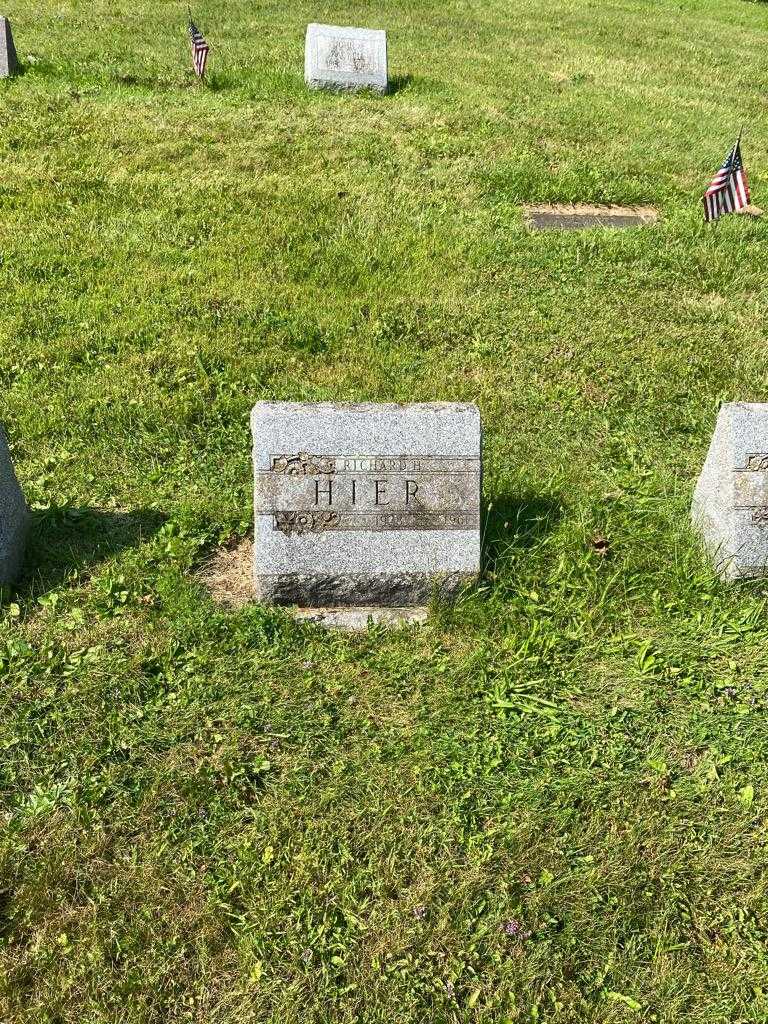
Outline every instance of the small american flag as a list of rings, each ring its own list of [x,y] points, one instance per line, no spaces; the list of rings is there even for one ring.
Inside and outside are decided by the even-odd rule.
[[[714,221],[723,215],[735,212],[747,206],[750,201],[750,192],[741,156],[740,145],[741,134],[721,167],[710,184],[703,198],[705,217],[705,221]]]
[[[202,33],[193,22],[190,15],[189,24],[189,30],[191,42],[193,66],[195,73],[199,79],[203,79],[205,72],[210,48]]]

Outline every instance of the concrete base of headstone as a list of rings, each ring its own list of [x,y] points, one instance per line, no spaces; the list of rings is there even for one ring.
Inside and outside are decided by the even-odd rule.
[[[695,490],[692,507],[692,522],[703,539],[719,573],[729,579],[760,576],[768,573],[768,404],[728,403],[721,407],[710,447]]]
[[[305,51],[305,81],[310,88],[317,89],[323,88],[345,90],[371,89],[384,94],[388,88],[387,51],[386,31],[316,24],[310,24],[307,29]]]
[[[0,15],[0,78],[8,78],[18,73],[20,68],[12,34],[10,23],[6,17]]]
[[[342,608],[295,608],[291,613],[296,620],[300,622],[316,624],[324,628],[349,632],[365,631],[371,624],[393,628],[424,624],[428,619],[429,613],[427,608],[340,607]]]
[[[252,411],[254,474],[254,580],[256,596],[262,602],[311,608],[374,607],[396,608],[426,606],[434,599],[450,599],[478,577],[480,566],[481,425],[477,406],[454,403],[396,404],[360,404],[259,402]]]
[[[15,475],[5,434],[0,427],[0,585],[15,583],[21,570],[29,521],[27,506]]]

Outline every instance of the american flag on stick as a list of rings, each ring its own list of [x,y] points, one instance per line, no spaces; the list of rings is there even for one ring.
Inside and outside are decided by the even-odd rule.
[[[210,47],[202,33],[194,23],[192,19],[190,10],[189,15],[189,30],[191,42],[193,66],[195,73],[199,79],[203,79],[205,73]]]
[[[750,201],[750,192],[740,150],[741,131],[738,139],[721,167],[710,184],[703,198],[705,217],[706,222],[715,221],[720,217],[746,207]]]

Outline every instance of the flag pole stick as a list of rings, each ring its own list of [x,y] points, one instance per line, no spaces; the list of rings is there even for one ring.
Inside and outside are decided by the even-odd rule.
[[[192,18],[191,10],[191,6],[188,4],[188,31],[187,35],[191,37],[191,27],[193,23]],[[194,62],[194,50],[193,52],[193,64]]]

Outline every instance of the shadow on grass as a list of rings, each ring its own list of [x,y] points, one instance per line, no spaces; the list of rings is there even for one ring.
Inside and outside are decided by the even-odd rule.
[[[413,82],[413,76],[408,74],[404,75],[401,75],[390,78],[388,83],[387,94],[391,95],[396,94],[409,88]]]
[[[19,57],[18,70],[15,72],[13,77],[19,77],[25,75],[36,76],[53,79],[63,77],[65,72],[55,64],[47,60],[39,58],[35,56],[31,56],[23,63]]]
[[[240,88],[244,85],[243,76],[238,76],[229,72],[216,71],[208,74],[205,80],[205,86],[210,92],[217,93],[232,89]]]
[[[155,510],[138,510],[131,512],[115,512],[88,507],[54,506],[47,510],[33,511],[22,576],[15,592],[21,597],[38,596],[61,584],[73,574],[86,570],[128,548],[135,547],[156,533],[167,519],[164,514]]]
[[[554,528],[563,515],[564,507],[562,501],[556,496],[543,496],[534,494],[515,495],[499,495],[488,503],[485,509],[483,521],[483,564],[485,570],[492,570],[499,560],[512,552],[530,548]]]

